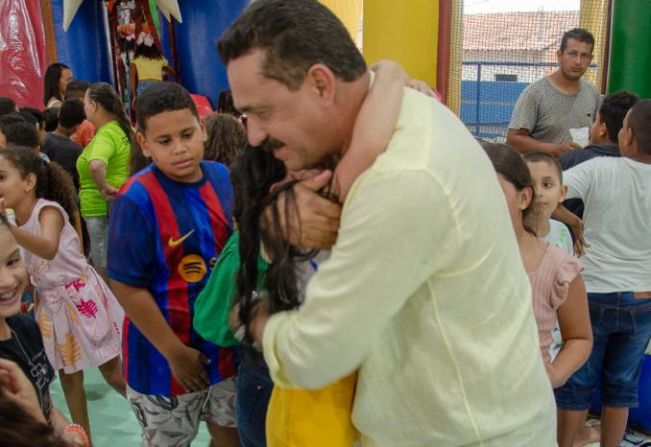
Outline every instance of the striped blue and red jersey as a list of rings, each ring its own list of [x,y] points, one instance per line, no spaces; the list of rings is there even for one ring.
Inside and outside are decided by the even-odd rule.
[[[192,326],[195,300],[207,281],[211,270],[232,231],[232,190],[226,166],[213,162],[202,162],[203,178],[196,183],[179,183],[167,177],[153,164],[130,179],[121,189],[110,211],[108,262],[108,273],[112,279],[136,288],[145,288],[150,292],[168,324],[183,343],[202,352],[211,362],[206,367],[211,385],[235,374],[234,353],[228,349],[223,349],[201,338]],[[126,316],[123,328],[123,369],[125,380],[132,389],[143,394],[173,396],[187,392],[174,378],[165,358]]]

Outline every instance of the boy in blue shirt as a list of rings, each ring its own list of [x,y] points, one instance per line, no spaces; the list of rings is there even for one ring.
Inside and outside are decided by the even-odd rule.
[[[143,428],[142,437],[145,446],[186,446],[197,436],[200,420],[206,420],[215,446],[238,446],[234,413],[234,353],[228,349],[222,349],[199,336],[192,326],[195,299],[207,281],[210,271],[232,231],[232,192],[227,169],[221,164],[203,161],[205,127],[188,92],[176,83],[161,83],[151,87],[139,97],[137,114],[138,130],[136,137],[144,153],[153,163],[130,179],[122,188],[111,210],[109,240],[108,270],[114,292],[126,313],[123,336],[123,367],[129,401]]]

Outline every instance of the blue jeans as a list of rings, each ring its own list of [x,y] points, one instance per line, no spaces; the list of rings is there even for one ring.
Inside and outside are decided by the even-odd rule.
[[[587,410],[592,402],[596,383],[601,379],[602,402],[605,406],[626,408],[638,406],[638,389],[640,374],[645,352],[651,338],[651,299],[635,299],[632,292],[602,294],[588,293],[590,315],[594,340],[592,352],[588,360],[568,381],[565,385],[555,390],[558,408],[569,410]]]
[[[265,426],[267,409],[273,388],[273,383],[270,378],[268,370],[262,359],[251,359],[247,353],[242,353],[237,382],[236,403],[237,425],[241,447],[266,447]]]

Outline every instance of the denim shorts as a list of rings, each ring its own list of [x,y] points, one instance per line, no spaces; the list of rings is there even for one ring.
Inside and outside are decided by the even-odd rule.
[[[84,219],[88,230],[90,242],[90,254],[94,267],[106,269],[107,263],[108,228],[108,217],[85,217]]]
[[[600,379],[602,402],[605,406],[626,408],[638,406],[638,385],[644,356],[651,337],[651,299],[636,299],[631,291],[618,293],[588,293],[589,308],[594,340],[592,352],[588,360],[568,381],[565,385],[555,390],[557,404],[560,409],[573,410],[587,410],[592,402],[596,385]]]

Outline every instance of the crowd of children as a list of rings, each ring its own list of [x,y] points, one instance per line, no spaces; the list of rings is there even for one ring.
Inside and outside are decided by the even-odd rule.
[[[127,399],[142,428],[144,446],[190,445],[205,420],[214,446],[352,446],[357,435],[350,420],[356,373],[317,391],[274,387],[253,335],[252,318],[261,301],[274,312],[300,307],[308,279],[328,253],[306,252],[279,237],[292,213],[292,186],[304,173],[289,172],[269,151],[246,146],[246,131],[241,119],[220,113],[202,120],[188,91],[173,82],[150,82],[143,67],[138,68],[135,133],[117,93],[110,85],[72,80],[71,70],[57,63],[46,71],[45,111],[18,109],[10,98],[0,98],[0,358],[15,361],[19,369],[0,359],[0,404],[17,406],[50,445],[90,445],[91,430],[83,381],[83,370],[97,367],[109,385]],[[592,126],[590,146],[557,159],[542,152],[521,156],[505,144],[484,143],[505,196],[515,235],[532,290],[532,307],[538,327],[540,353],[558,404],[558,446],[569,447],[595,441],[595,433],[584,427],[598,383],[604,406],[601,418],[601,446],[616,447],[624,436],[629,408],[637,405],[641,364],[651,336],[651,243],[646,225],[651,217],[651,101],[639,101],[635,95],[621,91],[605,98]],[[387,62],[375,68],[374,83],[359,113],[350,147],[332,176],[316,175],[314,182],[332,201],[343,202],[357,175],[371,165],[387,144],[396,121],[406,77],[398,66]],[[58,371],[73,425],[51,403],[48,388]],[[34,317],[20,313],[21,299],[31,294],[36,301]],[[143,36],[141,57],[156,59],[151,42]],[[32,384],[35,395],[24,388],[23,373]],[[157,61],[156,76],[166,64]]]

